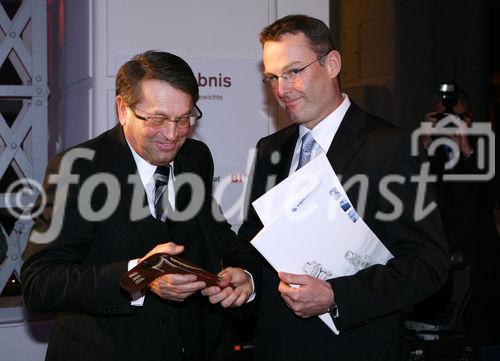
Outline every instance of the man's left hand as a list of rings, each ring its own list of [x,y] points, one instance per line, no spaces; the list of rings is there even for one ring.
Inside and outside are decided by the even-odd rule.
[[[202,294],[209,297],[209,301],[213,304],[220,303],[224,308],[231,307],[238,307],[245,303],[252,294],[253,292],[252,282],[250,277],[243,269],[239,268],[227,267],[217,275],[222,279],[218,286],[213,286],[202,290]],[[231,287],[230,284],[236,288]]]
[[[325,313],[333,303],[334,299],[334,293],[332,287],[328,282],[306,275],[302,275],[279,272],[280,283],[278,289],[287,305],[298,316],[304,318],[308,318],[312,316]]]

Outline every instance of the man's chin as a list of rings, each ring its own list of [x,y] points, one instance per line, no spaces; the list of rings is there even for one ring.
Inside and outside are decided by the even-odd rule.
[[[161,155],[157,154],[153,159],[151,159],[150,163],[156,166],[164,166],[169,164],[175,157],[177,153],[177,151],[173,151],[165,154],[163,151]]]
[[[296,124],[301,124],[307,121],[303,119],[295,112],[291,112],[287,111],[287,113],[289,121],[290,121]]]

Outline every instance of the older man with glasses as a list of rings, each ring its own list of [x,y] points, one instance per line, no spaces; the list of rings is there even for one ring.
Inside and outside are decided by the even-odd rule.
[[[213,161],[206,144],[187,138],[191,128],[203,115],[196,105],[198,98],[198,85],[189,64],[174,54],[147,50],[121,66],[116,78],[116,108],[120,124],[99,136],[55,157],[49,164],[44,187],[47,201],[43,212],[36,219],[30,236],[32,253],[23,266],[21,275],[25,302],[32,310],[46,312],[64,312],[57,319],[47,352],[47,360],[206,360],[217,357],[222,324],[221,307],[237,307],[247,302],[253,294],[253,278],[243,268],[255,274],[255,266],[249,245],[237,240],[229,225],[218,212],[218,207],[212,197]],[[176,255],[219,275],[219,285],[210,287],[192,274],[168,274],[152,281],[144,293],[131,294],[120,288],[119,278],[141,260],[157,253]],[[57,232],[48,232],[59,219],[61,223]],[[60,184],[66,176],[66,189]],[[221,270],[221,264],[232,266]]]

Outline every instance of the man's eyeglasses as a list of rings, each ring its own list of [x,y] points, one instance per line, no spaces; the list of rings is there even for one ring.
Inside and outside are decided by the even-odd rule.
[[[161,127],[167,122],[175,122],[178,129],[186,129],[194,125],[196,121],[202,117],[202,113],[200,109],[195,105],[193,110],[191,114],[183,116],[178,117],[174,119],[169,119],[168,117],[156,116],[139,116],[131,106],[127,106],[135,117],[139,119],[147,122],[155,127]]]
[[[263,80],[264,83],[273,87],[277,85],[279,78],[283,78],[286,82],[291,83],[298,81],[301,77],[301,73],[308,67],[323,58],[331,52],[329,51],[310,63],[301,68],[295,68],[283,73],[282,75],[278,75],[270,74],[265,76]]]

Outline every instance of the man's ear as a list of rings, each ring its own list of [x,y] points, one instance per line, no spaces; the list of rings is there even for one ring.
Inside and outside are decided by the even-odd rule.
[[[336,50],[332,50],[326,57],[325,64],[328,68],[330,72],[332,79],[337,78],[340,72],[341,68],[341,57],[340,53]]]
[[[116,99],[116,108],[119,121],[122,126],[126,126],[126,120],[127,106],[123,98],[119,95],[117,95],[115,99]]]

